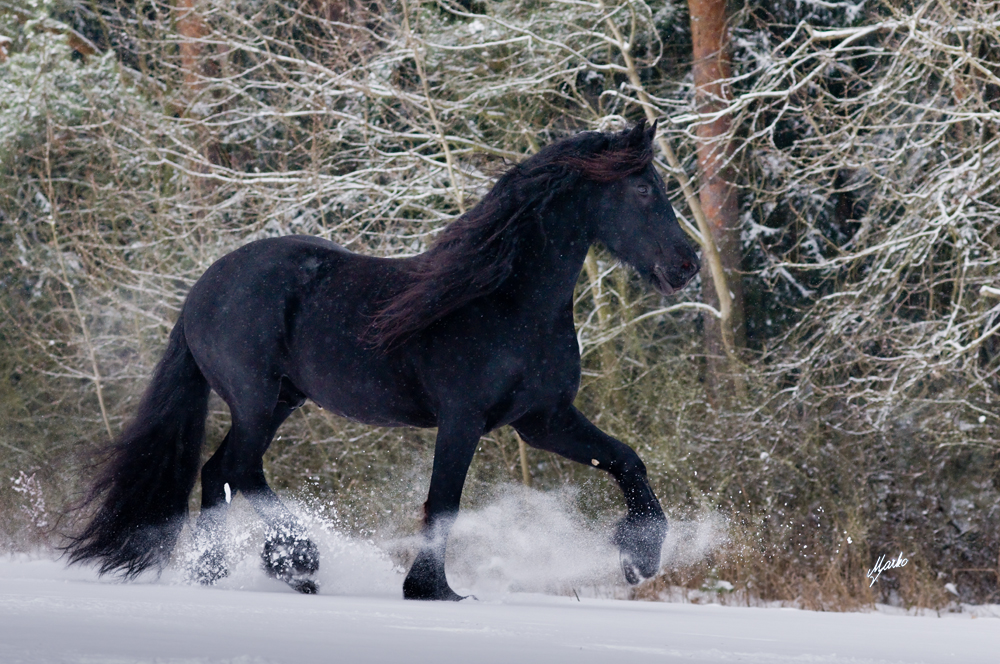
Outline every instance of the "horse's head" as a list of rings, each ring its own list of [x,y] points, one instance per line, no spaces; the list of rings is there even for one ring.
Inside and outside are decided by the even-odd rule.
[[[700,270],[700,263],[694,249],[679,225],[667,196],[665,184],[651,162],[642,169],[598,186],[594,200],[597,228],[597,239],[619,259],[630,265],[660,293],[668,295],[685,287]],[[622,150],[651,151],[656,125],[646,128],[643,122],[624,135]]]

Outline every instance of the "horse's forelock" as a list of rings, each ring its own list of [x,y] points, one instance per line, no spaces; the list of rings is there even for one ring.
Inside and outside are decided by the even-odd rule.
[[[620,149],[606,151],[590,157],[573,157],[567,160],[570,167],[579,171],[582,177],[589,180],[605,183],[610,182],[623,178],[641,171],[648,167],[653,158],[652,148],[638,149],[628,147]]]
[[[644,170],[653,160],[653,131],[646,129],[644,121],[640,121],[635,127],[615,134],[597,134],[602,140],[595,145],[580,145],[581,150],[568,152],[559,159],[586,179],[599,182],[611,182]]]

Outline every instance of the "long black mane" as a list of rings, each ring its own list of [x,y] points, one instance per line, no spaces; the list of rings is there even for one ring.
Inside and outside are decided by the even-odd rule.
[[[581,178],[599,182],[614,181],[645,169],[653,159],[652,132],[645,131],[645,121],[640,121],[633,129],[615,133],[584,132],[549,145],[533,156],[508,170],[477,205],[445,228],[428,251],[410,260],[406,270],[407,284],[375,315],[369,340],[383,347],[392,346],[466,304],[497,289],[511,272],[523,232],[559,194],[571,188]]]

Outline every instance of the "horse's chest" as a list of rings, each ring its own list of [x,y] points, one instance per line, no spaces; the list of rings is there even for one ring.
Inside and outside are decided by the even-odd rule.
[[[520,320],[515,316],[477,309],[443,323],[433,336],[429,335],[424,346],[429,351],[416,373],[427,376],[426,389],[441,413],[455,409],[483,412],[488,428],[508,423],[530,411],[572,402],[579,384],[580,372],[579,354],[571,315],[554,321]]]
[[[574,338],[570,344],[560,339],[550,340],[547,344],[522,347],[501,348],[497,350],[484,373],[490,399],[498,410],[504,412],[500,419],[514,418],[528,411],[546,407],[573,400],[579,385],[580,375],[580,366]]]
[[[526,358],[523,378],[526,385],[540,393],[562,393],[570,389],[575,390],[579,383],[580,373],[579,359],[575,354],[553,352],[552,348]]]

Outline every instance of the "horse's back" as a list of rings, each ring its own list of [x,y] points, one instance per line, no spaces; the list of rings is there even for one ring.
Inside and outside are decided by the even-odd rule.
[[[297,312],[324,278],[358,256],[330,241],[308,236],[287,236],[260,240],[245,245],[224,256],[211,265],[192,288],[184,305],[183,316],[184,331],[193,354],[215,389],[219,391],[228,374],[246,371],[259,374],[281,372],[289,342],[289,330]]]
[[[251,242],[216,261],[193,287],[184,306],[183,322],[191,351],[213,388],[232,404],[255,385],[273,385],[276,380],[287,379],[299,392],[329,409],[356,420],[377,424],[404,424],[429,425],[433,422],[407,363],[374,348],[364,337],[379,304],[391,293],[404,261],[355,254],[331,242],[308,236],[288,236]]]
[[[189,292],[184,308],[185,316],[204,322],[241,313],[239,307],[251,306],[255,309],[244,313],[260,314],[285,305],[290,300],[298,298],[324,274],[355,255],[335,243],[313,236],[284,236],[251,242],[225,255],[210,266]]]

